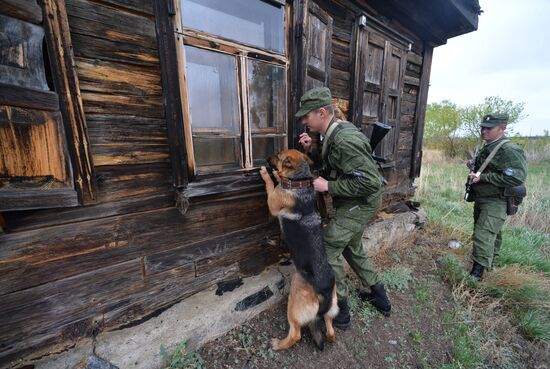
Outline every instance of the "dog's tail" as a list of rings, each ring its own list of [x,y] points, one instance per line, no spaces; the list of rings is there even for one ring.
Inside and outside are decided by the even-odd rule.
[[[324,338],[322,330],[323,322],[323,321],[318,315],[315,319],[308,324],[309,329],[313,339],[316,345],[320,351],[324,351]]]
[[[319,298],[319,309],[317,315],[321,317],[325,315],[330,309],[332,305],[333,293],[335,279],[333,275],[329,280],[329,284],[325,286],[319,291],[317,291]]]
[[[320,316],[324,316],[329,310],[332,305],[332,291],[330,290],[326,292],[328,293],[324,293],[325,291],[319,295],[319,309],[317,315]]]

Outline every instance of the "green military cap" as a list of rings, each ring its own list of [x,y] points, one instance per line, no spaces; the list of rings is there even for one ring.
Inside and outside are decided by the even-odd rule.
[[[509,119],[509,118],[508,114],[494,113],[492,114],[488,114],[484,116],[480,125],[481,127],[485,127],[490,128],[503,124],[507,124]]]
[[[300,99],[300,110],[296,113],[296,117],[300,118],[306,115],[313,110],[332,104],[332,98],[331,93],[329,89],[325,87],[320,87],[308,90]]]

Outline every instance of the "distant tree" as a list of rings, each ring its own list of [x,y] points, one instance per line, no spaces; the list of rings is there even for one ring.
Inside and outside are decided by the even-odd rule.
[[[458,132],[461,125],[461,109],[455,104],[448,100],[444,100],[438,103],[430,103],[427,107],[425,122],[424,137],[428,145],[437,146],[444,149],[446,153],[452,157],[456,156],[457,152],[456,145],[456,141],[458,138]]]
[[[497,96],[485,97],[483,102],[477,105],[458,106],[454,103],[448,100],[444,100],[438,103],[434,103],[428,104],[426,114],[424,137],[427,147],[442,149],[447,156],[454,157],[463,151],[469,151],[475,146],[480,144],[480,123],[486,114],[495,113],[507,113],[509,116],[507,135],[512,137],[514,124],[526,118],[528,115],[524,113],[524,102],[516,103],[510,100],[505,100]]]
[[[492,113],[506,113],[509,115],[509,119],[507,132],[510,136],[513,132],[513,125],[518,122],[526,118],[528,115],[524,113],[524,102],[516,103],[510,100],[505,100],[498,96],[492,96],[490,97],[486,97],[483,103],[476,105],[470,105],[461,109],[461,114],[460,118],[461,124],[460,133],[467,138],[479,138],[480,134],[480,127],[479,125],[485,115]]]

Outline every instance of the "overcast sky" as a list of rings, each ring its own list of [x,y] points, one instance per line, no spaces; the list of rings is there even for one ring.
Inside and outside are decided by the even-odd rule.
[[[477,104],[483,102],[484,98],[490,96],[499,96],[503,99],[526,103],[524,113],[530,115],[515,126],[514,131],[524,135],[542,135],[544,130],[550,130],[550,0],[479,0],[483,12],[479,17],[479,30],[450,39],[447,44],[435,48],[431,74],[428,102],[437,102],[446,99],[460,105]]]

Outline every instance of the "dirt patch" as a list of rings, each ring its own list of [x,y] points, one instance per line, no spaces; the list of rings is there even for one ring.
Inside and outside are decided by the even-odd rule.
[[[315,346],[307,328],[302,328],[302,340],[289,350],[282,352],[273,352],[268,343],[272,337],[281,338],[286,337],[288,326],[286,319],[286,301],[264,312],[246,324],[236,328],[219,338],[204,345],[199,351],[207,368],[288,368],[399,368],[417,368],[440,367],[452,360],[452,341],[448,322],[454,310],[450,288],[441,279],[437,270],[436,259],[439,253],[432,244],[425,244],[421,238],[416,237],[396,248],[388,248],[380,253],[379,261],[385,278],[393,309],[391,317],[385,318],[368,305],[359,300],[354,293],[349,297],[353,315],[351,328],[345,331],[337,330],[337,342],[325,345],[324,351],[319,351]],[[355,278],[349,278],[348,283],[353,290],[358,282]]]

